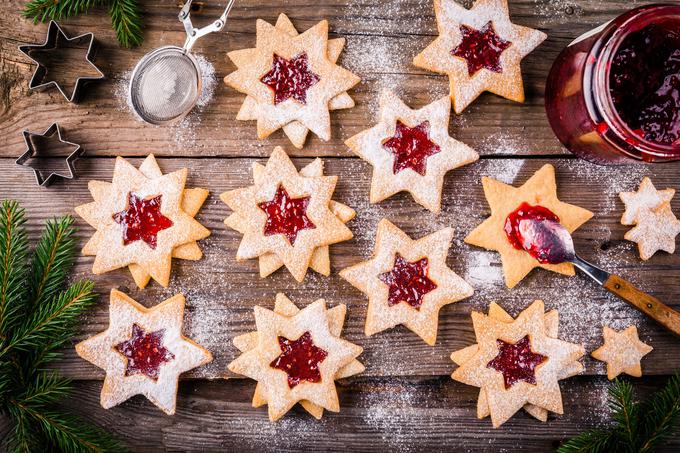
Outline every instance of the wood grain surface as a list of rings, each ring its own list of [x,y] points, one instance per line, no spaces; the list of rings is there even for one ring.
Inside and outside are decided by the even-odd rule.
[[[96,61],[108,79],[86,87],[82,103],[69,105],[56,91],[29,92],[27,86],[34,66],[15,48],[22,43],[43,42],[46,27],[20,17],[21,0],[5,0],[0,8],[0,198],[17,198],[27,210],[29,233],[36,237],[46,217],[72,213],[74,206],[90,201],[87,180],[110,180],[115,156],[127,156],[137,165],[145,154],[155,153],[164,172],[189,167],[189,186],[207,188],[211,195],[197,217],[213,234],[200,243],[206,256],[199,262],[175,262],[169,289],[153,284],[140,292],[124,270],[95,277],[91,274],[92,258],[80,257],[76,265],[76,278],[94,278],[102,296],[97,307],[84,318],[78,341],[106,328],[108,290],[118,287],[148,307],[180,291],[187,296],[185,332],[214,353],[215,362],[185,375],[179,392],[177,416],[167,417],[140,396],[111,410],[102,410],[98,402],[103,374],[68,348],[56,368],[77,381],[77,392],[66,405],[117,433],[135,451],[443,451],[547,451],[581,430],[607,424],[605,367],[586,356],[586,374],[562,382],[566,413],[543,424],[521,413],[495,431],[488,420],[475,419],[477,389],[452,381],[450,352],[475,342],[469,312],[484,309],[494,300],[515,315],[538,297],[560,312],[560,336],[592,350],[601,344],[602,325],[620,328],[635,322],[643,340],[655,348],[643,361],[644,378],[632,380],[642,396],[658,388],[680,368],[680,340],[583,276],[568,278],[537,269],[511,292],[503,286],[498,255],[463,244],[462,238],[489,214],[479,181],[485,175],[519,185],[545,163],[556,166],[560,199],[594,211],[595,217],[575,233],[576,250],[585,258],[615,272],[672,307],[680,310],[680,255],[658,254],[643,264],[634,245],[622,239],[627,228],[618,223],[624,209],[617,192],[634,190],[643,176],[650,176],[658,188],[680,188],[679,164],[604,168],[573,159],[550,131],[543,107],[544,80],[555,56],[572,39],[631,7],[637,2],[613,0],[509,0],[514,22],[544,30],[550,38],[522,63],[528,101],[520,105],[486,93],[451,124],[451,135],[478,149],[483,158],[477,163],[451,172],[445,180],[443,213],[433,217],[403,193],[375,206],[368,203],[371,167],[350,155],[342,140],[374,124],[378,91],[389,86],[416,108],[447,94],[447,78],[422,72],[409,61],[434,38],[436,29],[430,0],[310,0],[268,1],[238,0],[224,32],[200,39],[195,50],[214,65],[216,83],[212,100],[179,126],[156,127],[142,124],[129,112],[124,95],[128,73],[143,54],[159,45],[183,43],[183,30],[176,18],[178,1],[141,1],[146,23],[144,46],[131,50],[119,49],[104,10],[63,22],[69,34],[94,31],[100,44]],[[280,12],[286,12],[301,31],[326,18],[333,36],[348,38],[340,63],[360,75],[363,83],[350,92],[358,106],[332,114],[333,139],[327,143],[313,137],[301,151],[291,147],[279,131],[263,142],[257,142],[254,123],[234,121],[243,97],[220,82],[235,66],[226,58],[227,51],[254,46],[256,18],[274,21]],[[326,173],[340,176],[335,198],[357,209],[357,218],[349,224],[356,238],[331,247],[333,276],[327,278],[311,273],[300,285],[285,270],[260,280],[255,261],[237,263],[234,259],[240,236],[222,225],[230,210],[218,200],[221,192],[251,184],[251,163],[264,161],[276,144],[285,146],[299,168],[318,155],[324,157]],[[318,298],[350,307],[344,335],[364,347],[365,374],[340,382],[341,412],[317,421],[296,409],[277,424],[268,423],[265,410],[249,407],[255,384],[227,372],[226,365],[238,354],[230,339],[254,328],[253,306],[272,307],[276,292],[283,292],[303,306]],[[385,217],[416,238],[450,225],[456,232],[448,263],[477,289],[474,297],[442,309],[437,345],[430,347],[403,327],[366,338],[362,332],[367,299],[337,275],[338,270],[371,256],[376,224]],[[46,189],[35,186],[31,171],[13,164],[24,148],[21,130],[42,131],[58,120],[68,140],[82,144],[87,154],[77,164],[78,178]],[[194,14],[197,23],[206,23],[221,13],[220,2],[205,0]],[[93,230],[79,219],[79,238],[83,244]],[[680,440],[677,436],[666,448],[677,452]],[[0,420],[0,437],[9,427]],[[680,214],[680,197],[672,205]]]

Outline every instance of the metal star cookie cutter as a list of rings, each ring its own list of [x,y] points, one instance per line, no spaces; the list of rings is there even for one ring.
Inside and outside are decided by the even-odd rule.
[[[37,65],[29,84],[30,89],[39,89],[54,85],[68,102],[77,102],[78,96],[84,83],[105,78],[104,74],[101,71],[93,62],[96,46],[96,41],[92,32],[85,33],[71,38],[68,37],[56,21],[50,21],[47,36],[44,44],[30,44],[19,46],[19,50],[32,60]],[[95,76],[83,76],[77,77],[74,85],[72,91],[69,96],[62,85],[55,80],[45,80],[50,72],[50,68],[30,54],[36,50],[45,52],[56,51],[60,49],[69,47],[69,44],[78,44],[87,43],[88,39],[89,41],[85,59],[90,65],[99,75]]]
[[[82,156],[84,151],[80,145],[67,141],[62,138],[61,129],[56,121],[43,134],[34,133],[27,130],[22,131],[27,150],[14,162],[21,167],[27,166],[33,170],[38,186],[47,187],[54,181],[59,178],[64,179],[74,179],[76,175],[74,164],[76,160]],[[71,146],[75,149],[65,158],[67,174],[62,173],[54,166],[45,167],[51,169],[45,171],[38,166],[33,166],[26,163],[31,159],[52,158],[59,157],[48,155],[50,149],[41,149],[41,147],[35,145],[34,136],[48,140],[52,140],[56,137],[60,144]]]

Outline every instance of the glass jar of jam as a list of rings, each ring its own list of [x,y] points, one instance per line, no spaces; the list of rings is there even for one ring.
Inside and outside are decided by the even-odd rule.
[[[680,158],[680,4],[653,4],[634,9],[578,38],[562,51],[553,65],[547,81],[545,99],[547,115],[555,134],[567,148],[580,157],[599,164],[614,164],[631,163],[631,158],[651,162],[671,161]]]

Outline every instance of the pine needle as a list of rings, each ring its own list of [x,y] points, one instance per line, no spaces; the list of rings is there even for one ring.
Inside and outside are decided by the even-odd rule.
[[[613,383],[609,390],[609,404],[613,414],[613,418],[617,424],[618,437],[622,440],[627,450],[634,451],[636,443],[640,440],[637,438],[639,418],[639,407],[635,404],[633,388],[629,382],[617,379]]]
[[[672,434],[674,427],[680,423],[680,376],[676,375],[671,378],[663,390],[655,394],[643,404],[642,409],[644,422],[644,442],[640,443],[639,452],[652,452]]]
[[[138,6],[136,2],[129,0],[110,0],[110,7],[109,11],[112,21],[112,26],[116,32],[119,43],[123,46],[127,48],[140,45],[143,40],[143,20]]]
[[[25,284],[28,274],[28,268],[26,261],[28,250],[28,241],[23,226],[25,222],[24,212],[15,201],[3,201],[0,207],[0,345],[6,342],[19,318],[17,315],[23,306],[23,299],[25,295]]]
[[[571,439],[558,448],[558,453],[604,453],[614,450],[614,434],[612,431],[598,430],[591,430],[582,433],[576,437]]]

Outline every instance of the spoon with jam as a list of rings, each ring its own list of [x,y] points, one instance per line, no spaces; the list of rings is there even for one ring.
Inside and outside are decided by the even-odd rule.
[[[672,309],[656,298],[642,291],[626,280],[618,276],[605,271],[580,258],[575,252],[572,236],[555,215],[546,209],[545,213],[538,212],[533,215],[518,219],[511,226],[513,230],[513,237],[520,247],[526,251],[542,264],[557,264],[568,262],[577,267],[610,292],[621,298],[652,318],[675,334],[680,336],[680,313]]]

